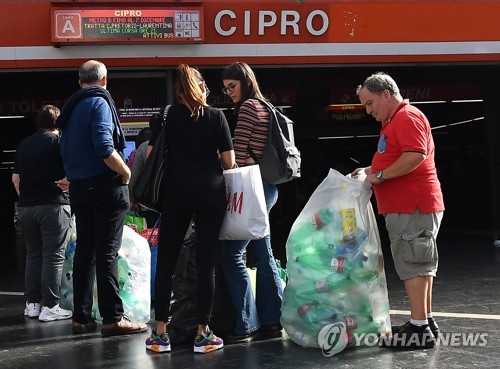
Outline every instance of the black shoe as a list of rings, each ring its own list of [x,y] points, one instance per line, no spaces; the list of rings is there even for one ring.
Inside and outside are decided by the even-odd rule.
[[[283,333],[283,329],[281,325],[282,324],[276,323],[278,324],[274,324],[262,325],[260,329],[259,330],[259,335],[258,339],[261,340],[276,338],[278,338],[282,337]]]
[[[432,318],[434,317],[426,319],[428,320],[428,325],[436,340],[438,338],[440,334],[440,330],[434,318]],[[399,332],[408,322],[401,325],[396,325],[392,326],[392,333],[395,334]]]
[[[427,318],[429,327],[433,334],[437,340],[440,334],[440,330],[434,318],[435,317]]]
[[[437,344],[434,335],[428,325],[420,326],[413,325],[409,321],[400,326],[395,326],[393,329],[393,333],[392,337],[381,337],[380,342],[382,347],[397,348],[420,349],[433,348]]]
[[[224,339],[225,344],[231,344],[248,343],[254,341],[258,339],[260,333],[258,329],[255,331],[247,334],[239,335],[232,334],[227,336],[225,340]]]

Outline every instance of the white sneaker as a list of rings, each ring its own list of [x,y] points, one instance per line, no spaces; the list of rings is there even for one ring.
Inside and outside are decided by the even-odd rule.
[[[24,312],[24,316],[26,316],[30,318],[34,318],[39,316],[40,314],[40,304],[38,303],[30,303],[26,302],[26,306]]]
[[[39,320],[44,322],[51,321],[68,319],[72,317],[72,311],[64,309],[62,309],[58,304],[53,307],[54,308],[49,308],[46,306],[44,306],[39,316]]]

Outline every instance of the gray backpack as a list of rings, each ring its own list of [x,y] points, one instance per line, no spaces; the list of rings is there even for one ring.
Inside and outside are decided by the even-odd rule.
[[[272,184],[278,184],[287,182],[300,177],[300,171],[301,159],[300,152],[295,145],[293,131],[293,122],[269,102],[262,99],[257,99],[268,108],[270,115],[267,140],[263,155],[259,162],[249,145],[248,149],[249,153],[255,162],[259,164],[262,177]]]

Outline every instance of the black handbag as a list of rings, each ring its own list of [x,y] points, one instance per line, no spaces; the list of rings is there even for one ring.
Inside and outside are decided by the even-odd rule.
[[[163,113],[160,133],[156,139],[151,152],[147,158],[142,171],[139,176],[133,188],[133,196],[135,201],[145,208],[152,211],[161,212],[162,198],[162,185],[164,181],[168,148],[166,142],[166,128],[167,114],[171,105],[167,105]]]

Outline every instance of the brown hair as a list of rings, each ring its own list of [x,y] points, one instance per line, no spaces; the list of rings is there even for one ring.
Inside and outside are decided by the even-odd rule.
[[[241,104],[246,100],[250,98],[258,98],[266,100],[261,92],[255,75],[249,65],[243,62],[235,62],[224,69],[222,76],[222,80],[236,80],[240,81],[242,95],[241,100],[236,104],[237,110]]]
[[[56,125],[56,121],[60,113],[60,109],[52,105],[43,105],[38,111],[35,119],[36,123],[36,128],[40,130],[53,130],[57,129]]]
[[[206,98],[199,85],[204,82],[204,80],[201,74],[197,69],[184,64],[180,64],[177,70],[177,77],[174,88],[175,94],[177,101],[187,106],[191,113],[191,116],[196,120],[203,115],[203,109],[208,106],[206,102]]]

